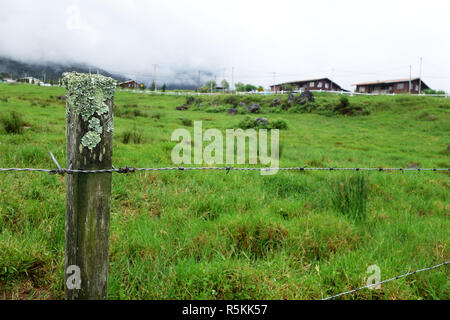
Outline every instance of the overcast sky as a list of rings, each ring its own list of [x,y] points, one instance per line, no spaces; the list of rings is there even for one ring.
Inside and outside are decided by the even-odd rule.
[[[113,71],[127,72],[131,78],[134,74],[153,75],[153,63],[158,65],[158,79],[167,82],[177,73],[184,72],[187,78],[197,79],[200,69],[202,83],[215,75],[219,82],[224,76],[230,81],[233,66],[235,82],[249,82],[266,87],[273,83],[273,72],[277,72],[275,82],[330,76],[346,89],[353,89],[352,84],[359,81],[408,78],[411,64],[413,77],[419,75],[420,57],[423,57],[423,79],[431,88],[450,90],[450,1],[383,0],[373,1],[350,0],[332,1],[235,0],[167,1],[93,1],[46,1],[0,0],[0,54],[24,60],[63,62],[68,61],[84,62]]]

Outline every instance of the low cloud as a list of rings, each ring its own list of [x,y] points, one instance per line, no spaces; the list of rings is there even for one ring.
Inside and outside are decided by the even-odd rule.
[[[197,83],[199,70],[201,83],[215,78],[219,81],[225,77],[231,82],[232,67],[234,67],[234,80],[267,86],[275,82],[326,76],[332,77],[344,87],[351,89],[352,84],[359,81],[409,77],[409,64],[413,69],[413,76],[419,76],[419,57],[423,57],[423,79],[432,87],[450,90],[450,44],[446,39],[450,24],[447,15],[450,5],[447,1],[429,1],[425,7],[421,1],[380,1],[371,6],[357,1],[323,1],[319,4],[284,1],[186,1],[27,1],[17,0],[0,2],[0,54],[24,61],[65,63],[70,62],[84,62],[110,71],[123,73],[130,77],[153,78],[154,64],[158,64],[157,71],[158,82]]]

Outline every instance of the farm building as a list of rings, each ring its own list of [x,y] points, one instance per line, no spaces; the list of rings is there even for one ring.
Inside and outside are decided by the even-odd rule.
[[[17,82],[32,84],[40,84],[40,80],[36,78],[32,77],[24,77],[17,80]]]
[[[361,93],[406,93],[417,94],[421,92],[426,89],[431,89],[419,78],[412,79],[405,79],[389,80],[372,82],[358,83],[356,85],[356,92]],[[411,86],[409,85],[411,81]]]
[[[328,78],[321,78],[317,79],[303,80],[297,81],[287,82],[270,86],[271,91],[275,91],[277,92],[282,90],[284,85],[289,85],[294,87],[294,90],[314,90],[337,91],[347,91],[337,84]]]
[[[129,81],[125,81],[118,84],[119,87],[126,88],[139,88],[139,84],[136,81],[132,80],[127,80]]]

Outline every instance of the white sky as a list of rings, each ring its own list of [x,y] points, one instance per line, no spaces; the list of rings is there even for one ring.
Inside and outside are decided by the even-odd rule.
[[[60,62],[69,61],[86,62],[109,70],[126,72],[131,76],[138,73],[152,75],[154,64],[158,64],[158,80],[169,82],[175,72],[185,71],[186,78],[197,79],[199,70],[203,70],[201,81],[210,80],[205,71],[211,71],[219,81],[225,76],[231,82],[231,68],[234,67],[235,81],[249,82],[266,87],[273,83],[273,72],[276,72],[276,82],[330,76],[344,88],[353,89],[352,84],[362,81],[409,77],[409,65],[412,65],[413,77],[419,75],[419,59],[423,56],[423,80],[432,88],[450,91],[450,1],[424,0],[356,1],[351,0],[331,1],[246,0],[204,1],[162,1],[92,1],[50,1],[0,0],[0,54],[16,58]]]

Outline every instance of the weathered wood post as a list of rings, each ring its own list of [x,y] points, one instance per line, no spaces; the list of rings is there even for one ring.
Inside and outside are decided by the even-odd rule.
[[[112,173],[68,173],[66,177],[66,225],[65,232],[66,236],[65,259],[65,285],[66,299],[107,299],[109,241],[110,231],[110,202]],[[112,169],[113,119],[113,98],[116,85],[115,80],[96,74],[82,74],[73,72],[64,74],[63,83],[66,87],[66,109],[67,123],[66,132],[67,168],[89,170]]]

